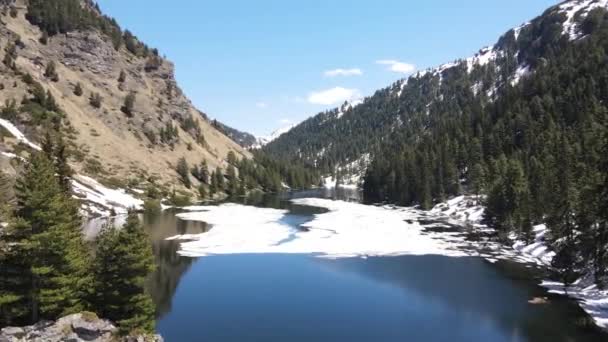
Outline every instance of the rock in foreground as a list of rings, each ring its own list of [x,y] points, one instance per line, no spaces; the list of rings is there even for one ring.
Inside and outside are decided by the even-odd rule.
[[[110,321],[101,319],[95,315],[90,313],[78,313],[61,318],[56,321],[42,321],[30,326],[22,327],[9,327],[5,328],[0,331],[0,342],[42,341],[46,342],[63,341],[78,342],[83,341],[106,342],[121,340],[127,342],[163,342],[162,337],[158,335],[152,336],[130,336],[120,339],[116,337],[117,328]]]

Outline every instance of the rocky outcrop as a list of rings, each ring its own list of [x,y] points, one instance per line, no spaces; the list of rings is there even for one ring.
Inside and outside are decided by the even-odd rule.
[[[151,179],[169,189],[181,186],[175,168],[180,158],[185,157],[190,165],[198,165],[204,160],[211,169],[227,167],[226,156],[231,152],[241,158],[251,158],[251,154],[217,129],[207,117],[196,108],[179,87],[174,75],[175,66],[153,49],[146,57],[130,53],[125,46],[116,49],[108,36],[95,29],[78,30],[52,36],[41,42],[42,32],[25,18],[27,9],[25,0],[17,0],[13,13],[0,4],[0,62],[6,54],[6,47],[15,46],[14,70],[0,63],[0,109],[8,101],[15,100],[18,105],[24,97],[31,97],[31,84],[23,80],[23,75],[38,83],[52,95],[65,116],[67,145],[74,152],[71,164],[76,171],[96,179],[113,178],[123,182],[135,180],[142,184]],[[18,126],[29,139],[37,143],[42,139],[42,130],[38,128],[27,108],[9,121]],[[8,159],[6,152],[23,156],[27,155],[14,139],[3,139],[0,128],[0,153],[0,159]],[[55,66],[57,77],[45,77],[45,69],[52,62]],[[123,108],[128,95],[134,96],[132,108],[126,114]],[[92,105],[90,99],[94,94],[99,98],[98,105]],[[170,136],[162,133],[168,127],[172,127]],[[80,95],[74,94],[77,84],[81,90]]]
[[[136,336],[116,337],[117,328],[110,321],[98,318],[95,314],[89,313],[78,313],[61,318],[56,321],[42,321],[30,326],[22,327],[9,327],[5,328],[0,331],[0,342],[16,342],[27,341],[46,342],[63,341],[78,342],[82,341],[105,342],[115,341],[134,342],[163,342],[162,337],[158,335],[150,336]]]

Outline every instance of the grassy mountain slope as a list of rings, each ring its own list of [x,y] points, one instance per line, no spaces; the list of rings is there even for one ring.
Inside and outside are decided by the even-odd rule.
[[[0,27],[0,59],[12,52],[14,56],[14,66],[0,64],[0,103],[15,100],[18,108],[23,98],[31,97],[32,89],[31,80],[38,83],[53,96],[59,108],[65,115],[65,129],[74,157],[72,161],[77,171],[99,178],[144,179],[152,177],[168,184],[177,183],[176,164],[182,156],[194,165],[205,159],[211,168],[226,167],[226,155],[232,150],[237,156],[249,158],[250,154],[214,127],[201,112],[196,109],[179,88],[174,77],[174,65],[169,61],[146,50],[146,55],[132,53],[126,43],[116,49],[111,37],[94,27],[80,28],[49,36],[25,18],[29,11],[27,1],[5,1],[0,19],[4,23]],[[27,108],[19,108],[18,114],[10,119],[32,140],[40,142],[47,120]],[[21,151],[7,133],[0,142],[0,150],[7,152]],[[129,94],[135,95],[132,110],[125,110],[125,100]],[[102,100],[98,108],[92,105],[90,97],[98,93]],[[49,63],[54,63],[57,77],[48,76]],[[74,94],[78,84],[83,95]],[[93,15],[102,16],[93,8]],[[83,6],[91,6],[87,1]]]

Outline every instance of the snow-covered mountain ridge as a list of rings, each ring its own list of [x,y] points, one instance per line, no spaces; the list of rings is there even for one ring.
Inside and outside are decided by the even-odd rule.
[[[562,27],[562,37],[567,37],[571,43],[584,39],[585,33],[581,24],[585,17],[595,9],[608,7],[608,0],[570,0],[551,7],[540,16],[507,31],[494,45],[485,47],[472,56],[443,64],[434,68],[419,71],[408,77],[400,80],[364,99],[358,105],[351,108],[340,107],[311,117],[270,143],[264,149],[282,159],[299,158],[312,165],[323,168],[329,176],[369,153],[373,154],[382,144],[390,144],[391,136],[410,125],[421,125],[419,132],[424,131],[423,117],[417,117],[418,113],[429,117],[444,107],[444,103],[464,94],[450,92],[449,86],[455,81],[467,83],[472,95],[481,98],[482,105],[492,103],[509,87],[516,87],[528,76],[534,73],[542,59],[534,56],[535,44],[543,33],[542,21],[559,23]]]

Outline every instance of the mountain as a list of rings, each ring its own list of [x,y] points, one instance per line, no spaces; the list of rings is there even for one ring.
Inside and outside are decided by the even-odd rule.
[[[259,149],[269,143],[275,140],[282,135],[287,132],[292,128],[296,126],[295,124],[290,125],[276,130],[272,132],[269,136],[258,137],[252,134],[233,128],[215,120],[213,120],[212,125],[217,129],[244,148],[249,149]]]
[[[262,137],[258,137],[256,138],[257,142],[255,146],[252,147],[256,148],[260,148],[274,141],[289,131],[297,125],[293,124],[288,126],[280,128],[272,132],[270,135]]]
[[[335,173],[337,168],[349,173],[347,166],[353,163],[364,163],[368,154],[386,153],[386,146],[400,141],[396,136],[415,137],[430,129],[453,103],[457,110],[446,114],[456,120],[461,120],[463,114],[468,116],[475,111],[482,111],[520,85],[521,81],[556,58],[563,47],[581,43],[595,24],[584,21],[591,12],[596,19],[598,10],[606,8],[606,1],[586,0],[568,1],[548,9],[543,15],[527,23],[506,32],[495,45],[481,49],[474,56],[458,60],[430,69],[418,72],[410,77],[400,80],[368,97],[356,106],[342,107],[320,113],[306,120],[263,148],[271,155],[286,160],[298,159],[315,166],[328,175]],[[588,60],[593,56],[582,56],[583,61]]]
[[[542,15],[503,34],[495,45],[480,50],[476,55],[415,74],[375,93],[357,106],[343,111],[336,109],[319,114],[307,120],[265,147],[266,153],[284,160],[301,160],[338,179],[349,179],[351,163],[367,164],[367,168],[356,170],[363,179],[363,195],[366,202],[377,203],[388,202],[406,206],[417,205],[425,210],[456,195],[468,194],[485,207],[482,221],[495,231],[496,238],[506,242],[518,240],[533,243],[536,231],[543,231],[541,241],[552,254],[551,268],[562,284],[595,284],[588,288],[606,289],[608,280],[608,0],[570,0],[549,8]],[[467,221],[475,230],[475,222]]]
[[[242,131],[236,129],[226,125],[218,121],[214,120],[212,125],[231,139],[237,143],[242,147],[247,149],[252,147],[258,144],[258,138],[252,134]]]
[[[0,102],[3,106],[0,117],[13,125],[36,145],[40,143],[48,127],[60,124],[72,156],[70,163],[77,172],[91,176],[106,183],[138,184],[151,180],[170,188],[179,184],[176,169],[179,160],[183,157],[192,165],[205,161],[211,169],[228,167],[226,158],[231,151],[240,158],[251,158],[250,153],[212,125],[205,114],[199,111],[183,93],[175,79],[173,64],[159,54],[158,50],[147,46],[127,30],[122,30],[114,20],[102,14],[95,2],[74,0],[3,0],[0,4],[0,42],[2,63],[0,67]],[[14,174],[15,161],[9,161],[11,155],[25,156],[27,151],[11,133],[0,129],[0,165],[5,173]]]

